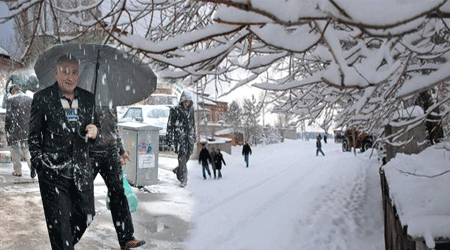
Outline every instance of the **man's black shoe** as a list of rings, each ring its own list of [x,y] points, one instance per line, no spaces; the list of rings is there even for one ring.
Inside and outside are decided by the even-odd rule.
[[[121,250],[127,250],[132,248],[136,248],[141,246],[145,244],[146,244],[146,242],[142,240],[132,239],[125,243],[125,245],[121,246]]]

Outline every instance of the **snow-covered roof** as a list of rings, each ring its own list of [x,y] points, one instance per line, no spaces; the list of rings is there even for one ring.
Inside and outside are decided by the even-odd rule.
[[[216,137],[215,136],[214,141],[207,140],[211,138],[212,137],[206,137],[203,135],[201,135],[200,138],[200,143],[214,144],[220,144],[224,143],[229,142],[232,140],[228,138],[221,138]]]
[[[203,108],[194,104],[194,111],[200,113],[210,113],[212,112],[208,109]]]
[[[215,131],[215,135],[221,135],[232,134],[236,132],[238,132],[242,133],[244,132],[239,129],[229,128],[227,128],[216,132]]]
[[[228,129],[225,129],[215,132],[215,135],[221,135],[230,134],[234,132],[234,129],[230,128],[226,128]]]
[[[434,248],[434,239],[439,238],[450,238],[450,198],[448,194],[450,179],[450,173],[439,175],[449,170],[449,163],[450,151],[442,149],[444,145],[450,149],[450,145],[441,144],[434,147],[429,147],[422,152],[416,155],[397,154],[388,164],[384,166],[385,175],[390,189],[390,197],[395,205],[401,222],[403,226],[408,225],[408,234],[415,238],[424,238],[429,248]],[[431,179],[430,176],[436,176]]]

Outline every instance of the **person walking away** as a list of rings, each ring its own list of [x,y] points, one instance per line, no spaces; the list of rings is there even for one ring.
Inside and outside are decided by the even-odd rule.
[[[15,84],[11,86],[9,91],[11,95],[7,99],[8,104],[5,119],[5,127],[7,143],[11,148],[11,157],[14,169],[13,176],[22,177],[22,169],[21,158],[25,159],[30,170],[31,179],[35,177],[36,173],[35,169],[31,167],[30,154],[28,144],[28,138],[30,114],[31,110],[32,98],[21,91],[20,86]]]
[[[216,179],[216,172],[215,159],[216,153],[217,155],[215,147],[213,147],[210,154],[211,160],[211,167],[213,171],[214,179]]]
[[[170,113],[168,118],[167,131],[167,145],[171,146],[176,154],[178,154],[178,167],[172,170],[177,176],[177,178],[180,182],[180,187],[185,187],[187,184],[187,162],[190,156],[193,152],[194,146],[196,139],[194,111],[192,97],[187,91],[183,91],[178,105],[170,109]]]
[[[199,154],[199,164],[203,165],[202,166],[202,170],[203,178],[206,179],[206,171],[211,179],[211,173],[209,169],[209,162],[211,162],[211,156],[207,148],[205,143],[202,143],[202,149]]]
[[[327,142],[327,133],[325,133],[323,138],[324,140],[325,145]]]
[[[317,151],[316,149],[316,155],[317,157],[319,152],[322,153],[323,156],[325,156],[325,155],[322,150],[321,148],[322,146],[321,141],[319,136],[318,135],[316,142]]]
[[[246,167],[248,168],[249,164],[249,155],[253,154],[252,153],[252,151],[250,147],[247,142],[245,142],[242,150],[242,154],[244,157],[244,159],[246,163]]]
[[[98,117],[92,117],[95,100],[93,94],[78,87],[78,60],[73,56],[64,55],[58,59],[55,68],[56,83],[35,93],[32,101],[28,140],[32,166],[38,174],[39,186],[52,250],[73,250],[75,244],[79,241],[95,215],[93,183],[93,169],[89,162],[88,146],[97,138],[99,123]]]
[[[117,124],[118,120],[115,108],[103,107],[96,107],[96,111],[100,121],[101,130],[97,139],[90,149],[89,153],[94,171],[94,180],[99,172],[108,189],[108,195],[110,199],[110,209],[114,226],[117,234],[118,240],[122,250],[126,249],[135,248],[144,245],[145,241],[134,239],[134,228],[128,202],[123,185],[122,165],[126,165],[126,161],[131,161],[129,154],[124,150],[121,138],[118,133],[118,128]]]
[[[221,170],[222,166],[222,162],[225,166],[226,165],[225,160],[224,162],[223,156],[219,148],[217,150],[217,154],[215,156],[215,160],[214,158],[216,168],[218,171],[218,177],[219,179],[222,178]]]

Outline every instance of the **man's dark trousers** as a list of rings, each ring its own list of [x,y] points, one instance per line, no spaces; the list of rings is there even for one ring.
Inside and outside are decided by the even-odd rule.
[[[117,149],[98,152],[90,152],[91,161],[92,161],[94,169],[94,180],[98,173],[100,173],[108,189],[108,194],[110,198],[110,208],[113,221],[120,245],[125,245],[126,242],[133,239],[134,231],[131,215],[127,198],[123,186],[122,167],[120,163],[120,157]]]
[[[211,178],[211,171],[210,173],[208,162],[202,162],[202,171],[204,179],[206,179],[206,171]]]
[[[50,179],[44,174],[39,174],[39,182],[44,210],[51,244],[53,250],[73,250],[75,245],[83,235],[88,225],[92,222],[93,216],[92,214],[90,218],[81,210],[87,206],[86,201],[81,198],[77,190],[74,180],[66,178],[61,176]],[[70,211],[71,214],[61,214],[61,211]],[[70,223],[65,223],[68,217],[70,217]]]

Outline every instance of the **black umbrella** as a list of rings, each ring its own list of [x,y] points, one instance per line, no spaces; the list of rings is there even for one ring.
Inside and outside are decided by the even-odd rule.
[[[96,106],[107,106],[111,107],[129,105],[145,99],[156,90],[157,79],[150,66],[139,59],[136,55],[132,55],[123,51],[108,45],[86,44],[67,44],[55,46],[41,54],[35,64],[34,68],[40,84],[35,85],[35,89],[29,89],[33,92],[47,87],[54,84],[56,80],[54,75],[56,66],[57,59],[64,55],[73,56],[79,61],[79,81],[78,86],[94,93],[96,101]]]

